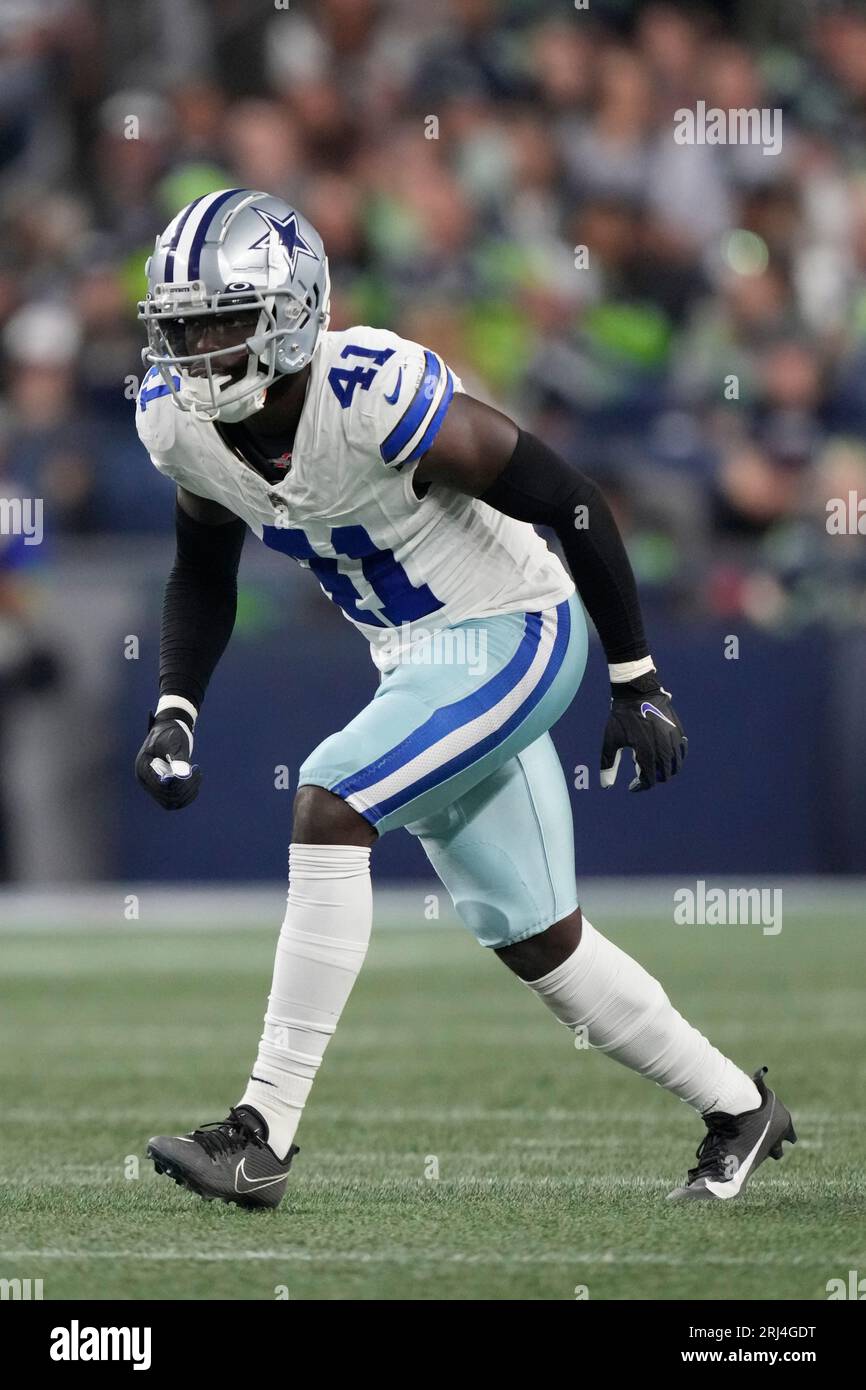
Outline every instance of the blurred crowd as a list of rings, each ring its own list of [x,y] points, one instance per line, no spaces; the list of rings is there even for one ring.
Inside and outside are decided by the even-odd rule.
[[[0,492],[44,498],[46,553],[57,536],[159,532],[171,526],[171,499],[134,437],[133,412],[143,338],[134,313],[153,237],[186,201],[220,186],[262,187],[298,204],[321,232],[331,257],[333,326],[384,324],[441,352],[473,391],[511,411],[604,485],[618,512],[641,583],[683,616],[745,617],[783,630],[809,623],[866,624],[866,549],[862,536],[827,533],[827,500],[866,492],[866,6],[800,1],[687,4],[594,0],[585,8],[542,0],[230,0],[2,0],[0,27]],[[782,110],[782,151],[768,156],[758,145],[680,145],[673,139],[676,110],[706,106]]]

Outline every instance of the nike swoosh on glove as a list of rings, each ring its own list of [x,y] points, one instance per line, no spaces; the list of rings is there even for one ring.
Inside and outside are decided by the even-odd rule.
[[[136,758],[135,771],[137,779],[145,789],[160,805],[169,810],[182,809],[192,802],[198,793],[202,777],[199,767],[190,763],[193,743],[193,735],[183,711],[169,708],[149,717],[148,734]]]
[[[649,790],[658,782],[665,782],[678,773],[687,754],[688,742],[679,719],[672,706],[670,694],[661,687],[654,672],[625,683],[611,683],[611,707],[604,735],[601,762],[600,784],[605,788],[614,786],[623,749],[632,749],[636,775],[629,785],[631,792]]]

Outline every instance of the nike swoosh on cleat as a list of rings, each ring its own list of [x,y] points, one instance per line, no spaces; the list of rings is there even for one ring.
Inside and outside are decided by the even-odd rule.
[[[400,393],[402,382],[403,369],[401,367],[398,374],[397,383],[392,395],[385,394],[384,398],[387,403],[392,404],[396,403]]]
[[[666,717],[659,709],[649,702],[642,702],[640,711],[645,719],[648,711],[653,713],[673,727],[676,728],[675,722]]]
[[[754,1163],[754,1161],[768,1131],[772,1120],[772,1114],[755,1145],[732,1178],[724,1183],[717,1183],[709,1179],[705,1181],[705,1188],[718,1198],[727,1199],[737,1196]]]
[[[287,1174],[281,1174],[275,1177],[264,1179],[251,1179],[245,1172],[245,1158],[242,1158],[236,1169],[235,1180],[235,1190],[240,1193],[254,1191],[284,1180]],[[241,1177],[247,1186],[242,1188],[240,1182]]]

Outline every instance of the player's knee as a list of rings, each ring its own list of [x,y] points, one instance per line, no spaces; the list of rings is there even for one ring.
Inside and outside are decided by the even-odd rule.
[[[364,818],[337,795],[321,787],[309,785],[300,787],[294,799],[292,842],[300,844],[343,844],[371,846],[377,838],[376,831]]]
[[[578,906],[573,912],[537,935],[509,946],[496,949],[496,953],[520,978],[528,981],[539,980],[563,963],[574,951],[580,943],[582,922],[581,910]]]

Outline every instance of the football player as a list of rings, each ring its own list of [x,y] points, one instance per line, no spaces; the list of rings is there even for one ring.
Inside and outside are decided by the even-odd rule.
[[[301,768],[289,855],[289,890],[263,1032],[246,1089],[223,1121],[148,1144],[156,1167],[201,1196],[273,1208],[283,1197],[303,1108],[367,950],[372,920],[370,853],[380,836],[401,826],[419,839],[467,927],[570,1029],[581,1028],[589,1043],[692,1105],[707,1124],[696,1164],[671,1198],[723,1200],[736,1197],[759,1164],[795,1138],[790,1115],[757,1073],[750,1077],[677,1013],[659,982],[591,925],[577,903],[570,801],[549,731],[578,691],[587,655],[586,610],[596,627],[609,665],[611,700],[601,753],[601,785],[612,787],[624,748],[634,755],[630,791],[646,792],[680,773],[688,742],[647,645],[633,574],[608,504],[592,481],[511,418],[470,396],[439,354],[386,330],[361,327],[329,332],[329,267],[319,234],[297,210],[262,192],[233,188],[201,197],[182,210],[157,240],[139,313],[147,328],[149,370],[137,399],[137,429],[156,467],[177,483],[176,556],[163,601],[158,702],[135,766],[140,783],[167,810],[182,809],[198,795],[201,773],[192,760],[194,733],[209,680],[234,628],[238,563],[247,530],[307,569],[368,642],[381,677],[374,697],[349,724],[316,747]],[[570,574],[532,525],[553,528]]]

